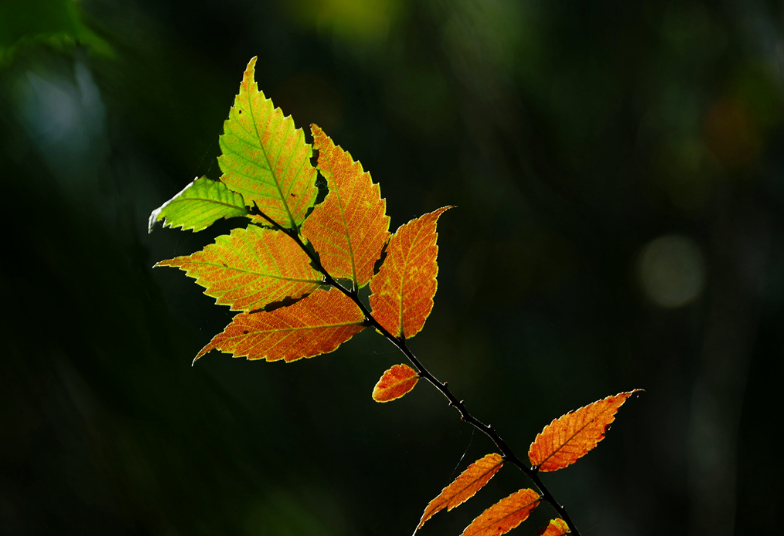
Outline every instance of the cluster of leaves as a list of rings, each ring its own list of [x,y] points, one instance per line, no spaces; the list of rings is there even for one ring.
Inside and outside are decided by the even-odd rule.
[[[443,207],[404,224],[391,236],[385,201],[368,173],[317,126],[312,125],[313,147],[305,141],[304,133],[256,88],[255,58],[250,61],[220,139],[220,181],[200,177],[150,215],[149,229],[162,220],[166,226],[199,232],[222,218],[246,218],[248,225],[218,237],[214,243],[193,254],[159,262],[156,266],[177,267],[196,280],[216,302],[239,312],[228,326],[199,351],[194,361],[214,349],[247,359],[289,362],[330,352],[367,327],[372,327],[401,350],[415,368],[401,363],[384,372],[371,394],[377,402],[388,402],[406,395],[423,377],[442,392],[465,420],[488,435],[500,450],[475,462],[427,506],[417,530],[439,510],[456,508],[483,487],[509,461],[531,477],[539,492],[523,488],[487,510],[468,526],[462,535],[502,535],[520,524],[543,499],[561,515],[541,531],[542,535],[579,534],[561,505],[551,495],[536,474],[567,467],[598,444],[618,409],[634,391],[612,396],[552,421],[538,436],[529,449],[530,468],[522,464],[496,432],[470,415],[444,384],[431,375],[407,347],[406,341],[421,331],[431,311],[437,287],[437,220],[449,207]],[[317,171],[326,179],[328,193],[318,204]],[[370,285],[369,307],[359,298],[358,290]],[[310,163],[316,149],[316,168]]]
[[[534,472],[552,472],[569,466],[595,447],[603,439],[619,408],[636,390],[608,397],[579,409],[554,420],[539,433],[529,449],[528,455]],[[418,525],[417,530],[436,513],[444,509],[451,510],[475,495],[499,471],[506,461],[505,457],[497,453],[491,453],[473,463],[435,498],[428,505]],[[504,534],[521,524],[539,504],[542,499],[538,493],[531,489],[521,489],[488,508],[465,529],[461,536],[486,536]],[[572,532],[564,519],[555,519],[538,533],[548,536],[558,536]]]
[[[314,124],[311,129],[318,154],[317,168],[326,179],[329,193],[317,206],[316,170],[312,165],[313,147],[305,142],[304,133],[259,91],[254,80],[255,57],[249,64],[220,139],[219,164],[223,173],[219,181],[200,177],[150,215],[150,227],[163,219],[164,225],[198,232],[221,218],[248,217],[249,225],[217,238],[215,243],[194,254],[160,262],[156,266],[178,267],[205,289],[205,294],[241,313],[197,354],[196,360],[214,349],[251,359],[292,361],[331,352],[369,325],[371,313],[358,301],[357,291],[370,283],[372,318],[395,338],[410,338],[421,330],[433,306],[437,270],[436,221],[448,206],[409,222],[390,237],[386,203],[368,173]],[[385,259],[377,273],[373,272],[385,248]],[[350,280],[350,286],[341,285],[338,280]]]

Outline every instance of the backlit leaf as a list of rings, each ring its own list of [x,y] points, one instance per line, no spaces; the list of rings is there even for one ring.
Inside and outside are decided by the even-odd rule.
[[[316,206],[303,225],[302,233],[314,246],[319,253],[322,265],[334,277],[352,279],[357,287],[365,286],[373,276],[373,269],[389,236],[389,217],[385,215],[386,201],[380,197],[379,185],[373,183],[370,174],[364,171],[360,163],[353,161],[351,155],[338,146],[315,124],[311,128],[314,138],[314,146],[318,151],[318,168],[327,180],[329,193],[323,202]]]
[[[388,402],[400,398],[412,390],[418,382],[419,378],[418,374],[410,367],[404,364],[399,364],[392,367],[384,373],[374,388],[372,395],[373,399],[377,402]]]
[[[553,471],[566,467],[574,462],[591,450],[602,440],[611,423],[615,420],[615,414],[626,399],[639,390],[635,390],[608,397],[576,410],[554,420],[539,433],[529,449],[529,458],[533,466],[542,472]]]
[[[284,115],[258,88],[255,79],[255,57],[248,64],[237,96],[224,125],[224,132],[220,137],[221,155],[218,160],[223,174],[221,180],[231,189],[242,194],[247,205],[257,204],[260,210],[283,227],[290,228],[300,225],[316,198],[315,170],[310,163],[312,148],[305,142],[303,130],[295,128],[292,118]]]
[[[436,513],[446,508],[448,511],[458,506],[473,496],[490,481],[493,476],[499,471],[503,464],[503,458],[497,453],[487,455],[472,464],[462,473],[434,499],[427,506],[418,526],[417,530]]]
[[[551,520],[547,527],[542,528],[538,531],[536,536],[563,536],[570,533],[567,523],[561,518]]]
[[[263,312],[238,314],[222,333],[218,334],[199,352],[194,361],[214,349],[231,354],[235,357],[246,357],[251,360],[262,359],[269,361],[283,360],[287,362],[331,352],[365,327],[363,314],[352,300],[335,288],[328,291],[320,290],[289,306]]]
[[[433,307],[433,300],[437,287],[436,277],[438,272],[437,257],[438,253],[436,223],[440,215],[450,207],[444,207],[402,225],[389,241],[385,259],[378,273],[372,280],[370,285],[371,291],[370,302],[375,319],[395,337],[411,338],[421,330]]]
[[[177,267],[186,272],[188,276],[196,279],[196,283],[206,288],[205,294],[215,298],[218,304],[231,306],[231,310],[252,311],[287,298],[297,298],[315,291],[323,281],[321,275],[311,267],[309,259],[291,238],[280,232],[251,225],[245,229],[233,229],[230,235],[217,236],[215,243],[194,254],[160,262],[155,265]]]
[[[150,214],[148,226],[148,232],[152,231],[154,225],[165,218],[164,226],[186,230],[200,231],[209,226],[220,218],[228,218],[248,215],[249,211],[246,207],[241,194],[231,191],[222,182],[211,180],[205,177],[201,177],[194,180],[179,193]]]
[[[522,489],[503,499],[477,517],[464,531],[460,536],[496,536],[504,534],[515,528],[528,518],[532,510],[538,506],[540,499],[539,495],[531,489]]]

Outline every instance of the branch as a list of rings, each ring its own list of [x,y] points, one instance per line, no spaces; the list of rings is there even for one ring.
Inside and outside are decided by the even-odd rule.
[[[258,215],[271,224],[273,228],[286,234],[295,241],[310,259],[314,266],[324,277],[326,283],[336,288],[352,300],[358,307],[365,317],[365,322],[376,330],[402,352],[409,360],[415,368],[420,377],[424,378],[446,397],[450,406],[455,407],[462,420],[470,424],[490,438],[501,452],[504,459],[515,465],[532,481],[539,491],[541,498],[550,504],[558,514],[567,524],[573,536],[581,536],[579,531],[563,506],[555,498],[540,479],[536,468],[527,466],[520,460],[492,426],[484,423],[469,413],[462,400],[458,400],[448,388],[448,383],[439,381],[433,374],[429,372],[408,347],[404,339],[395,337],[380,324],[359,298],[355,285],[349,290],[333,278],[322,265],[319,258],[310,251],[300,237],[298,228],[291,229],[285,228],[264,214],[254,201],[255,211],[251,212]]]

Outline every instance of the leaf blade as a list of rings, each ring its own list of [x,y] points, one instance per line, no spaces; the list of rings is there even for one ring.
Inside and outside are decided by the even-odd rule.
[[[242,194],[248,206],[257,205],[262,212],[285,228],[293,228],[300,225],[315,202],[317,191],[315,187],[316,173],[309,160],[312,154],[311,146],[305,143],[303,129],[296,129],[291,117],[287,116],[259,91],[255,79],[255,56],[249,63],[227,120],[224,124],[224,131],[219,140],[222,153],[218,160],[223,173],[221,180],[231,189]]]
[[[374,265],[379,258],[383,247],[389,237],[389,218],[386,214],[386,201],[380,197],[380,186],[373,182],[370,173],[364,171],[360,163],[353,160],[350,154],[337,145],[316,125],[311,125],[315,147],[318,151],[318,168],[327,180],[329,192],[324,201],[317,206],[303,224],[302,233],[314,246],[319,253],[322,264],[333,277],[352,279],[358,288],[365,286],[373,276]]]
[[[184,189],[151,213],[148,222],[148,233],[152,232],[155,223],[164,220],[163,227],[180,228],[197,232],[203,230],[219,219],[244,216],[248,216],[249,212],[241,194],[231,191],[222,182],[210,180],[206,177],[196,178],[184,188]]]
[[[563,536],[570,533],[569,528],[567,524],[563,519],[558,518],[550,521],[548,525],[538,531],[536,536]]]
[[[205,288],[204,294],[216,299],[217,304],[228,305],[235,311],[251,311],[288,298],[299,298],[315,291],[322,283],[322,276],[310,265],[308,256],[284,233],[254,226],[232,230],[230,234],[218,236],[214,243],[191,255],[158,262],[155,267],[175,267],[185,271],[188,276],[195,279],[197,284]]]
[[[290,362],[331,352],[366,327],[363,314],[349,298],[333,288],[328,291],[320,290],[287,307],[255,313],[239,313],[223,331],[214,337],[197,355],[194,362],[213,349],[231,354],[235,357],[246,357],[250,360],[284,361]]]
[[[417,531],[434,515],[445,508],[449,511],[472,497],[489,482],[492,477],[500,470],[504,462],[503,458],[497,452],[485,456],[472,464],[465,470],[448,486],[443,489],[441,493],[428,504],[417,527]]]
[[[628,397],[639,390],[612,395],[555,419],[539,433],[529,449],[529,459],[539,472],[550,472],[569,466],[595,447],[604,437],[605,432],[615,419],[615,414]]]
[[[506,533],[515,528],[528,518],[531,512],[539,504],[540,498],[538,494],[530,489],[521,489],[500,501],[486,510],[465,529],[461,536],[497,536]]]
[[[438,271],[437,258],[438,253],[436,223],[442,213],[452,207],[447,206],[415,219],[400,227],[389,241],[387,248],[387,256],[378,273],[371,281],[370,286],[371,290],[370,301],[374,316],[384,328],[396,337],[411,338],[421,330],[433,307],[433,301],[437,288],[437,275]]]
[[[398,399],[413,390],[419,379],[417,372],[407,365],[403,364],[399,364],[392,367],[385,372],[376,384],[372,393],[372,397],[376,402],[383,403]]]

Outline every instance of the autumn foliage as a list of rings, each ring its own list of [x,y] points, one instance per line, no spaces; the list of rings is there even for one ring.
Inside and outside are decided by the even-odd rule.
[[[395,345],[413,365],[396,364],[383,373],[371,394],[376,402],[389,402],[408,394],[423,377],[443,394],[466,421],[487,435],[499,450],[474,462],[428,504],[417,526],[418,531],[437,512],[454,509],[475,495],[506,465],[515,465],[533,481],[539,492],[524,487],[488,508],[465,529],[463,536],[503,535],[521,524],[542,501],[548,502],[560,516],[539,531],[546,536],[579,533],[564,509],[547,490],[537,474],[567,467],[596,446],[604,437],[619,408],[634,391],[614,395],[557,418],[538,435],[529,450],[530,468],[521,462],[493,428],[474,418],[443,382],[438,381],[409,350],[406,341],[420,332],[434,307],[438,270],[437,222],[449,206],[436,209],[399,227],[393,235],[389,231],[390,220],[379,186],[350,154],[332,141],[316,124],[311,126],[313,146],[306,141],[304,132],[260,91],[255,83],[255,57],[248,65],[220,139],[220,180],[199,177],[150,215],[149,228],[160,222],[169,227],[200,232],[222,218],[244,218],[247,225],[220,237],[200,251],[155,264],[180,269],[205,289],[204,293],[239,313],[196,354],[196,360],[214,350],[253,360],[290,362],[332,352],[368,326]],[[317,172],[326,180],[326,196],[318,203]],[[358,289],[369,285],[370,293],[367,304],[359,297]],[[318,154],[314,167],[314,148]]]

